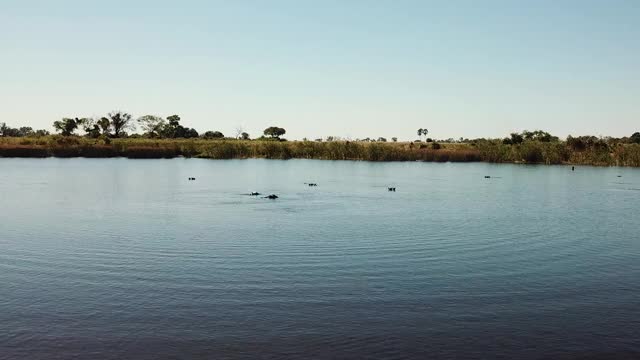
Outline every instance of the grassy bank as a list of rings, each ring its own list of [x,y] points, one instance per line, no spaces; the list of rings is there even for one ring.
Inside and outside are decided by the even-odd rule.
[[[474,162],[478,161],[516,163],[557,164],[576,164],[606,166],[640,166],[640,144],[616,144],[575,149],[565,142],[547,142],[529,141],[515,145],[504,144],[499,141],[486,141],[475,143],[453,144],[441,144],[439,149],[431,143],[399,143],[338,141],[330,142],[295,141],[230,140],[178,139],[151,139],[137,138],[115,139],[92,139],[80,137],[44,136],[36,138],[16,138],[8,137],[0,138],[0,157],[83,157],[96,158],[113,157],[142,158],[171,158],[181,156],[217,159],[254,158],[283,159],[299,158],[308,159],[385,161]]]
[[[581,148],[576,148],[563,141],[551,142],[526,141],[521,144],[513,145],[502,144],[498,141],[488,141],[473,145],[480,153],[482,160],[488,162],[511,163],[546,164],[564,164],[606,166],[619,166],[640,167],[640,144],[607,144],[603,142]]]
[[[294,141],[234,140],[174,139],[108,139],[107,141],[77,137],[47,136],[39,138],[0,138],[0,157],[113,157],[142,158],[170,158],[179,156],[218,159],[252,158],[285,159],[293,158],[339,160],[398,161],[412,161],[417,160],[443,162],[452,161],[458,162],[481,161],[478,150],[468,147],[435,150],[425,144],[381,143],[336,141],[332,142]]]

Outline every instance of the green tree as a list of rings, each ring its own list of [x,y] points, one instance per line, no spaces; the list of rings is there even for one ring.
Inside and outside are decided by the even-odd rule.
[[[110,121],[111,128],[113,131],[113,136],[117,138],[125,136],[127,130],[131,130],[135,129],[135,125],[132,121],[132,115],[125,112],[119,111],[114,111],[110,113],[109,112],[108,117]]]
[[[99,125],[97,124],[95,120],[91,119],[86,119],[81,123],[85,132],[87,137],[93,138],[97,138],[99,137],[101,133]]]
[[[180,127],[181,129],[180,133],[179,131],[180,136],[177,137],[186,138],[197,138],[199,135],[196,129],[192,128],[188,128]]]
[[[148,136],[152,138],[160,137],[163,130],[167,123],[163,118],[158,116],[152,115],[146,115],[137,119],[137,121],[144,132]]]
[[[63,118],[62,120],[56,121],[53,124],[54,129],[59,132],[64,136],[69,136],[73,135],[75,131],[81,124],[83,120],[76,118]]]
[[[22,135],[20,133],[19,129],[15,128],[13,128],[9,127],[7,130],[7,136],[12,137],[21,137]]]
[[[553,136],[547,132],[539,130],[533,131],[528,131],[526,130],[521,133],[521,137],[525,140],[530,141],[551,142],[555,142],[559,140],[558,137]]]
[[[264,130],[264,135],[275,139],[279,139],[280,137],[286,133],[286,130],[283,128],[272,126],[273,127],[269,127]]]
[[[181,119],[179,115],[173,115],[168,117],[167,116],[167,121],[169,121],[169,124],[173,126],[178,126]]]
[[[421,128],[417,130],[417,133],[420,139],[422,139],[422,136],[427,136],[429,132],[428,129],[424,128]]]
[[[18,137],[27,136],[21,132],[21,130],[26,128],[23,128],[19,129],[8,126],[4,122],[0,124],[0,136],[5,137]]]
[[[106,117],[103,117],[97,121],[97,125],[100,127],[102,134],[106,136],[110,136],[111,123],[110,119]]]
[[[392,142],[397,142],[398,140],[398,138],[397,137],[393,137],[391,138]]]
[[[181,119],[179,115],[173,115],[166,118],[167,123],[164,125],[160,131],[160,136],[167,138],[176,138],[178,134],[180,127],[181,129],[180,121]]]
[[[206,131],[202,136],[203,138],[208,139],[220,139],[224,138],[224,134],[222,132],[218,131]]]
[[[35,133],[32,127],[20,127],[18,130],[18,136],[25,137],[35,136],[34,135]]]
[[[640,132],[636,132],[630,137],[630,141],[633,143],[640,144]]]
[[[511,133],[510,136],[510,144],[519,144],[523,143],[524,139],[525,138],[521,135],[517,133]]]
[[[248,140],[250,139],[250,135],[246,132],[242,132],[241,135],[241,139],[244,140]]]
[[[180,125],[180,116],[174,115],[167,117],[167,122],[159,132],[162,137],[169,138],[193,138],[198,137],[198,133],[195,129],[191,128],[187,128]]]

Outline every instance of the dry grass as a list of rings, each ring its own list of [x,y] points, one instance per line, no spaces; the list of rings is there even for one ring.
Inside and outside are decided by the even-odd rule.
[[[393,143],[336,141],[332,142],[239,140],[169,139],[149,139],[139,138],[117,139],[91,139],[79,137],[64,137],[55,135],[37,138],[0,138],[0,157],[121,157],[154,159],[152,158],[195,157],[217,159],[252,158],[285,159],[298,158],[336,160],[456,162],[473,162],[477,161],[523,163],[562,164],[566,163],[611,166],[640,166],[640,145],[634,144],[617,145],[610,147],[589,148],[579,151],[571,149],[565,142],[544,143],[532,141],[517,145],[505,145],[498,141],[486,141],[476,144],[441,144],[441,149],[434,149],[432,144],[422,143]]]

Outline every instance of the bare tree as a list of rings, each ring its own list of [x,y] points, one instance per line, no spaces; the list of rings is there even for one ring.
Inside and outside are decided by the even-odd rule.
[[[242,138],[242,134],[246,132],[242,126],[237,126],[235,129],[235,138],[238,139]]]

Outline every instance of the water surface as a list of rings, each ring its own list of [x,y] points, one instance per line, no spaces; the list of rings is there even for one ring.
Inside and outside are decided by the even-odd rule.
[[[0,159],[0,359],[353,358],[385,359],[416,358],[528,358],[629,357],[640,355],[640,169],[578,167],[509,165],[250,160]],[[275,201],[245,195],[252,190],[281,196]],[[387,185],[397,187],[396,193],[387,192]],[[304,182],[315,182],[320,186],[309,188]]]

